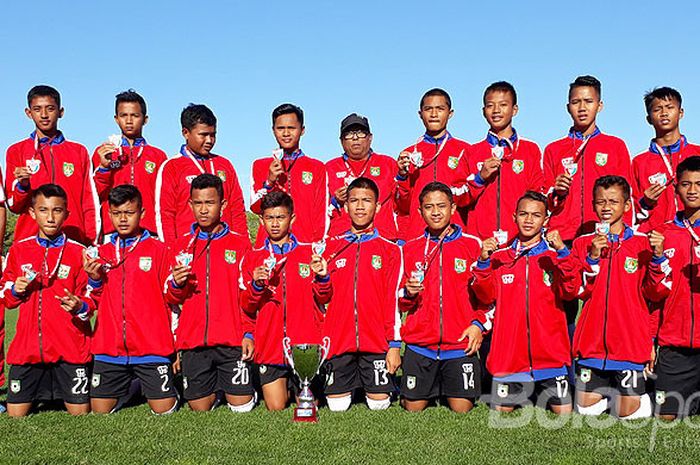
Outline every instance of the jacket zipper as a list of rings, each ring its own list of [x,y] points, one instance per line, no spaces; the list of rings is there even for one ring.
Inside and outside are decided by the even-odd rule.
[[[614,252],[611,250],[610,255],[608,262],[608,273],[606,279],[606,285],[605,308],[604,313],[603,334],[603,338],[604,356],[602,369],[605,370],[607,363],[609,353],[607,343],[607,324],[608,320],[609,298],[610,281],[611,277],[612,267],[612,263],[614,256]]]
[[[125,305],[125,296],[126,274],[126,265],[124,261],[122,264],[122,303],[121,301],[123,324],[123,340],[125,352],[128,358],[129,354],[127,342],[127,323]],[[117,238],[118,244],[121,239]]]
[[[282,281],[283,303],[283,333],[284,337],[287,337],[287,296],[286,269],[286,265],[282,270]]]
[[[40,280],[39,284],[38,313],[38,329],[39,347],[39,351],[41,362],[44,363],[43,342],[42,319],[43,293],[43,284]],[[44,263],[48,263],[48,254],[49,248],[47,247],[45,252],[44,259]]]
[[[580,191],[581,195],[580,197],[581,207],[581,221],[579,227],[576,229],[579,230],[585,223],[585,204],[584,200],[585,194],[585,147],[581,154],[581,158],[580,162],[581,168],[581,187]]]
[[[208,332],[209,323],[210,303],[210,248],[208,245],[207,249],[206,260],[206,283],[205,306],[205,318],[204,341],[204,346],[207,346]]]
[[[439,336],[437,356],[437,360],[440,360],[440,354],[441,348],[440,348],[443,338],[443,245],[441,241],[439,252]]]
[[[532,354],[531,343],[531,334],[530,313],[529,278],[529,255],[526,255],[526,260],[525,281],[526,287],[525,292],[525,301],[526,319],[527,335],[528,353],[528,357],[530,369],[530,374],[534,381],[534,366]]]
[[[690,305],[691,319],[690,338],[689,340],[690,344],[690,348],[693,348],[694,324],[694,298],[693,294],[694,274],[695,273],[694,266],[694,259],[693,240],[691,237],[690,244],[690,278],[689,276],[690,284]]]
[[[359,320],[357,304],[357,294],[358,272],[360,257],[360,249],[361,243],[358,237],[355,266],[354,275],[354,297],[353,302],[354,312],[355,326],[356,346],[356,350],[360,351],[359,350],[360,346],[359,329]]]
[[[437,140],[436,139],[435,148],[435,159],[433,163],[434,165],[433,182],[437,181],[437,168],[438,162],[437,158],[439,147]]]
[[[496,212],[496,229],[500,231],[501,227],[501,216],[500,218],[501,212],[500,205],[502,182],[502,170],[497,173],[498,179],[497,191]]]

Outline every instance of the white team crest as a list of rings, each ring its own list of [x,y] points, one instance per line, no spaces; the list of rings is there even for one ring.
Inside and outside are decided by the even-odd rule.
[[[485,163],[482,162],[477,162],[476,167],[477,165],[477,170],[479,171],[483,168],[483,164]]]
[[[524,170],[524,160],[514,159],[512,162],[512,169],[514,173],[519,174]]]
[[[382,261],[381,256],[375,255],[373,255],[371,261],[372,267],[376,270],[378,270],[382,268]]]
[[[665,255],[669,258],[673,258],[675,254],[675,248],[671,248],[671,249],[664,250],[664,255]]]
[[[510,387],[506,384],[500,384],[500,382],[497,389],[497,393],[498,397],[504,398],[508,396],[509,388]]]
[[[139,262],[139,267],[142,271],[146,272],[150,271],[150,270],[152,266],[152,258],[150,257],[140,257]]]
[[[337,268],[344,268],[346,265],[346,260],[347,259],[344,258],[336,260],[336,264]]]
[[[263,365],[265,364],[259,366],[259,370],[260,374],[265,374],[267,371],[267,365]]]
[[[370,167],[370,175],[375,177],[380,175],[381,171],[380,167],[378,166],[374,167]]]
[[[326,384],[327,386],[331,386],[334,382],[334,373],[332,372],[330,372],[327,377]]]
[[[580,374],[580,379],[582,383],[587,383],[591,381],[591,378],[592,374],[590,369],[586,368],[582,368]]]
[[[448,167],[453,170],[457,168],[459,163],[459,158],[451,156],[448,159]]]
[[[93,388],[98,388],[101,382],[101,375],[99,374],[94,374],[92,375],[91,384]]]
[[[196,175],[189,175],[191,176],[186,176],[186,181],[190,184],[191,184],[193,180],[198,176]]]
[[[661,405],[665,403],[666,398],[666,394],[665,391],[661,391],[657,390],[655,394],[655,400],[657,405]]]
[[[10,390],[11,392],[16,394],[16,393],[20,392],[21,388],[21,384],[20,380],[11,380],[10,385]]]
[[[457,273],[462,273],[466,271],[467,267],[467,265],[466,260],[458,258],[455,258],[454,264],[454,268]]]
[[[156,165],[154,162],[150,161],[146,161],[145,164],[145,171],[150,174],[151,174],[155,171]]]
[[[695,256],[698,258],[700,258],[700,244],[699,246],[695,246],[694,249]]]
[[[416,386],[416,377],[414,376],[409,376],[411,375],[407,376],[406,384],[407,388],[411,390],[415,388]]]
[[[188,378],[183,376],[183,389],[187,390],[188,388]]]
[[[626,257],[625,261],[624,266],[625,271],[629,273],[633,273],[637,271],[638,267],[638,259],[630,257]]]
[[[340,171],[336,173],[336,177],[339,179],[342,179],[346,177],[347,173],[347,171]]]
[[[503,284],[512,284],[514,281],[514,274],[505,274],[503,275],[502,276],[502,280]]]
[[[313,180],[313,173],[305,171],[303,171],[302,174],[302,182],[307,185],[311,184]]]
[[[604,166],[607,164],[608,158],[608,154],[604,153],[598,152],[595,157],[595,161],[598,166]]]
[[[67,279],[69,275],[71,268],[69,265],[61,264],[58,270],[57,275],[59,279]]]
[[[74,172],[75,168],[73,163],[65,162],[63,164],[63,172],[66,177],[70,177]]]

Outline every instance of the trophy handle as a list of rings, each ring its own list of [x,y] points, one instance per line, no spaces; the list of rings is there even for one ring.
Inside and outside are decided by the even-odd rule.
[[[292,353],[291,344],[291,340],[288,336],[283,338],[282,343],[283,348],[284,356],[288,364],[292,369],[294,372],[294,363]]]
[[[327,359],[329,353],[331,341],[329,337],[327,336],[322,339],[322,344],[319,348],[320,353],[320,357],[319,366],[316,372],[317,375],[320,371],[324,363]]]

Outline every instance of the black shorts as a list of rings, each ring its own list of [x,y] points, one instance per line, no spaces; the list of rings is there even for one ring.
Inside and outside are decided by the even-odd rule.
[[[128,394],[132,379],[137,378],[141,381],[142,392],[146,399],[159,399],[172,398],[177,396],[173,381],[172,363],[150,363],[126,365],[108,363],[99,361],[94,361],[90,395],[94,398],[120,398]]]
[[[654,397],[658,413],[662,415],[669,415],[686,416],[692,413],[700,395],[700,349],[694,349],[674,347],[660,347],[656,361],[655,371],[657,375],[655,396]]]
[[[544,408],[548,405],[564,405],[571,404],[572,400],[568,374],[532,382],[504,382],[494,381],[491,394],[491,403],[495,405],[511,407],[533,404]]]
[[[576,364],[576,390],[583,392],[596,392],[608,396],[615,394],[623,396],[640,396],[644,394],[646,390],[646,382],[642,370],[601,370]]]
[[[355,352],[338,355],[325,362],[324,373],[326,374],[324,391],[326,395],[347,393],[362,387],[365,393],[385,393],[390,394],[396,390],[394,378],[386,369],[386,354],[362,353]]]
[[[258,364],[260,365],[255,365],[260,381],[261,386],[275,381],[281,378],[287,378],[288,384],[293,377],[291,368],[285,365],[265,364]]]
[[[204,347],[181,351],[181,362],[183,378],[184,396],[185,400],[193,400],[208,396],[218,391],[222,391],[226,394],[233,395],[254,395],[254,389],[251,380],[251,366],[249,362],[241,361],[242,353],[241,347],[216,346],[218,347]]]
[[[10,366],[7,400],[8,403],[29,403],[41,400],[53,400],[62,399],[65,403],[76,404],[84,404],[89,403],[89,366],[82,364],[71,364],[64,361],[52,364],[38,364],[16,365]]]
[[[442,396],[456,398],[476,399],[481,393],[481,367],[480,360],[475,356],[465,356],[448,360],[435,360],[417,353],[407,348],[402,361],[403,373],[401,388],[401,396],[409,400],[424,400]]]

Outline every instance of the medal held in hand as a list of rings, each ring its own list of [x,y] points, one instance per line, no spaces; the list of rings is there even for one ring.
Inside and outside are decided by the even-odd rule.
[[[271,253],[269,257],[264,260],[263,265],[267,268],[268,272],[272,272],[272,271],[277,263],[277,261],[276,257],[272,254]]]
[[[418,168],[422,167],[424,162],[423,158],[422,153],[418,151],[415,151],[410,154],[410,160],[412,164]]]
[[[193,254],[182,251],[176,256],[176,263],[180,266],[188,266],[192,263],[193,259]]]
[[[313,254],[317,255],[321,255],[325,252],[326,248],[326,244],[325,241],[318,241],[320,242],[316,242],[312,243],[312,250]]]
[[[493,236],[496,240],[499,246],[506,244],[508,240],[508,232],[500,229],[493,232]]]
[[[411,279],[413,279],[417,281],[422,284],[424,280],[425,274],[425,265],[420,263],[416,263],[416,269],[411,272]]]
[[[607,222],[599,222],[595,224],[595,234],[599,235],[603,235],[607,236],[609,234],[610,230],[610,224]]]
[[[500,160],[503,159],[504,155],[504,147],[503,147],[499,145],[491,148],[491,152],[492,156]]]
[[[99,252],[97,247],[93,246],[89,246],[86,250],[86,257],[92,260],[99,258]]]

